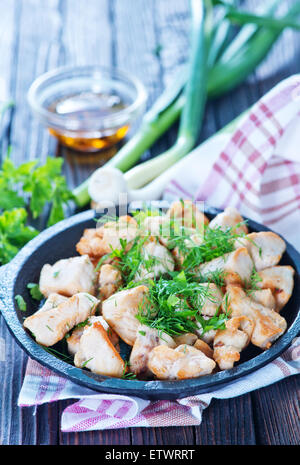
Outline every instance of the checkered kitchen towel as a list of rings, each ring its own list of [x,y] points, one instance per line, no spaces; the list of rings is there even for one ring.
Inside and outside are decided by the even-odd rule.
[[[201,157],[201,149],[197,149],[180,163],[177,170],[180,175],[174,177],[166,189],[164,197],[169,199],[177,197],[203,200],[210,205],[223,208],[229,205],[237,207],[242,214],[269,226],[283,235],[300,250],[299,226],[300,222],[300,74],[282,82],[260,100],[242,120],[229,138],[222,151],[212,152],[210,159]],[[298,337],[284,354],[263,368],[213,392],[174,401],[159,401],[151,402],[136,398],[115,395],[101,394],[74,384],[43,367],[36,362],[29,360],[23,385],[19,397],[18,405],[24,407],[66,399],[80,399],[64,410],[61,421],[61,431],[80,431],[131,427],[197,425],[201,423],[202,412],[209,404],[212,398],[230,398],[258,389],[300,372],[300,338]]]

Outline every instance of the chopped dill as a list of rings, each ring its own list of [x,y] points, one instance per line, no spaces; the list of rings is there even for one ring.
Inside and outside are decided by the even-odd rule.
[[[207,262],[231,252],[234,250],[235,242],[240,238],[245,236],[245,232],[239,233],[235,232],[239,226],[240,227],[241,223],[239,223],[234,226],[224,230],[219,227],[217,228],[211,228],[205,224],[202,235],[203,239],[201,243],[197,244],[192,242],[190,228],[178,227],[175,220],[173,227],[172,234],[168,242],[168,248],[172,249],[177,248],[179,254],[183,259],[182,266],[187,272],[194,269],[201,264]],[[200,230],[197,235],[201,234]]]
[[[256,291],[261,289],[256,284],[262,281],[262,279],[256,270],[254,266],[250,277],[250,280],[245,282],[244,285],[245,286],[247,295],[250,296]]]
[[[194,332],[199,328],[198,321],[204,329],[209,325],[217,328],[222,325],[226,317],[224,314],[214,317],[209,322],[201,317],[201,309],[207,299],[215,303],[215,297],[209,286],[203,284],[188,280],[182,270],[177,276],[173,275],[173,279],[169,280],[161,278],[156,282],[148,282],[149,292],[145,300],[141,303],[136,317],[141,323],[156,329],[161,333],[165,333],[171,336],[175,336],[183,333]]]
[[[93,357],[89,359],[84,362],[81,366],[81,368],[87,367],[86,366],[91,360],[93,360],[94,357]]]
[[[124,367],[123,372],[121,378],[124,379],[136,379],[136,375],[134,373],[130,372],[128,372],[126,373],[127,368],[131,365],[130,364],[126,359],[124,362]]]
[[[63,361],[67,361],[72,363],[73,361],[72,357],[69,355],[67,355],[57,350],[50,347],[48,347],[42,346],[45,351],[46,351],[57,358],[59,358],[63,360]]]

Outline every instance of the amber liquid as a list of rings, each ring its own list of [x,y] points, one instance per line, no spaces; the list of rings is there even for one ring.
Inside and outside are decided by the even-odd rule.
[[[69,95],[54,102],[47,108],[54,113],[68,117],[76,118],[80,121],[88,120],[89,118],[98,119],[100,124],[102,118],[113,114],[121,109],[126,108],[127,104],[117,95],[107,94],[99,94],[87,92],[80,92],[82,93]],[[124,138],[129,129],[129,125],[118,127],[109,131],[110,134],[98,131],[96,127],[92,134],[84,131],[69,131],[59,130],[49,127],[50,134],[56,137],[61,144],[81,152],[97,152],[114,146]]]

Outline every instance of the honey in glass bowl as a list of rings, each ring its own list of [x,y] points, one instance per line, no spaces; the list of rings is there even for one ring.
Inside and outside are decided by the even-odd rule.
[[[59,68],[39,77],[31,86],[28,93],[28,100],[33,111],[44,125],[48,127],[50,133],[58,139],[60,143],[77,151],[88,152],[95,152],[115,145],[124,138],[134,120],[141,114],[145,107],[146,99],[146,93],[143,85],[136,79],[122,72],[97,66],[87,66],[83,67]]]
[[[63,115],[78,119],[78,121],[93,119],[99,119],[99,121],[106,117],[126,108],[128,105],[118,94],[106,93],[81,92],[79,93],[66,96],[51,103],[48,110],[59,115]],[[60,143],[75,150],[87,152],[106,149],[116,144],[124,138],[129,128],[129,124],[116,128],[96,131],[92,138],[91,134],[87,134],[83,131],[76,131],[76,134],[66,131],[62,131],[49,127],[50,134],[56,137]]]

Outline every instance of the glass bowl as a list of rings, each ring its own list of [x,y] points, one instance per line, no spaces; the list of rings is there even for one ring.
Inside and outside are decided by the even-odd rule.
[[[28,101],[33,112],[38,118],[61,143],[77,150],[90,152],[103,149],[115,144],[123,138],[132,124],[144,111],[147,97],[146,91],[142,83],[137,79],[116,69],[111,69],[100,66],[60,67],[42,75],[35,80],[28,91]]]

